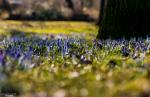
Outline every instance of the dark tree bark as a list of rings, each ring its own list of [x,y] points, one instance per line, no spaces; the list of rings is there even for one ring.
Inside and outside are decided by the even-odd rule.
[[[110,38],[108,37],[115,38],[120,38],[124,37],[128,38],[133,37],[138,37],[145,36],[150,34],[150,13],[149,15],[150,9],[150,0],[107,0],[107,3],[106,0],[101,0],[100,5],[101,3],[99,25],[100,26],[99,33],[97,37],[98,39],[103,38]]]
[[[100,7],[99,18],[98,25],[102,25],[103,18],[104,16],[104,11],[106,6],[106,2],[108,1],[104,0],[100,0]]]

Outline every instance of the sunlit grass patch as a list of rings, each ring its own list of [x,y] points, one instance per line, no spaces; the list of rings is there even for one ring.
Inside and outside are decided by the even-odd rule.
[[[84,22],[71,22],[59,21],[45,22],[35,21],[37,22],[29,21],[0,21],[1,25],[0,23],[0,33],[3,34],[8,34],[9,31],[11,34],[11,30],[13,30],[25,32],[31,33],[44,34],[52,34],[56,35],[58,34],[71,35],[75,33],[78,34],[84,35],[84,37],[90,39],[94,39],[96,36],[98,31],[98,27],[96,26],[94,25],[96,24]]]

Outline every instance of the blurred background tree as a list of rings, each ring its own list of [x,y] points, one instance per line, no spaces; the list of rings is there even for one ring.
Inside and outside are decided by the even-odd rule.
[[[11,16],[12,16],[12,12],[9,2],[6,0],[0,0],[0,14],[1,12],[0,17],[2,19],[7,18]]]
[[[101,0],[0,0],[0,18],[3,19],[7,19],[24,20],[73,20],[90,21],[96,21],[98,20],[99,12],[99,1]]]

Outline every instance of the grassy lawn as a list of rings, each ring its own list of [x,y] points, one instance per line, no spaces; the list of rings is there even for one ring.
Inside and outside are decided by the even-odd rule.
[[[8,96],[15,95],[18,97],[150,97],[150,38],[144,39],[135,39],[127,40],[123,39],[119,40],[93,40],[96,36],[98,28],[93,24],[82,22],[33,22],[7,21],[0,21],[0,30],[1,34],[0,43],[0,96],[5,97],[6,93]],[[69,35],[69,38],[59,39],[53,39],[49,38],[45,39],[38,37],[46,34],[58,35],[60,34]],[[14,31],[21,33],[25,33],[24,37],[17,36],[15,37],[11,37],[11,33]],[[86,34],[82,37],[71,37],[78,33],[79,35]],[[30,37],[26,37],[29,33],[33,33]],[[34,37],[35,33],[40,36]],[[9,38],[4,36],[10,36]]]
[[[35,21],[37,22],[33,21],[0,21],[0,32],[1,34],[5,34],[5,35],[12,31],[13,30],[29,33],[46,34],[53,34],[55,35],[60,34],[71,35],[75,33],[78,34],[83,34],[81,35],[86,36],[87,39],[94,39],[96,36],[98,31],[98,27],[91,23],[81,22],[71,22],[59,21],[45,22]]]

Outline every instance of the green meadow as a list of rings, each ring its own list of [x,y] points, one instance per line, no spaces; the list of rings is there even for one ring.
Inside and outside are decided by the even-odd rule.
[[[3,97],[7,94],[8,96],[15,95],[12,97],[150,97],[150,51],[149,47],[150,43],[148,39],[139,40],[142,42],[131,40],[115,40],[109,40],[101,41],[95,40],[97,33],[98,29],[99,28],[92,23],[80,22],[55,22],[57,21],[49,22],[44,22],[22,21],[24,22],[16,21],[0,21],[1,44],[0,48],[1,52],[0,56],[4,56],[2,52],[8,52],[2,61],[0,71],[0,96]],[[60,35],[64,35],[69,38],[73,38],[73,40],[65,39],[52,39],[47,36],[47,40],[43,40],[39,37],[44,35],[51,35],[55,36]],[[31,52],[32,52],[31,56],[27,59],[23,60],[21,59],[23,55],[22,53],[28,53],[28,48],[32,48]],[[21,39],[13,40],[12,36],[18,36],[19,33],[23,33],[24,35]],[[143,51],[143,47],[140,45],[138,50],[135,49],[138,45],[133,43],[143,44],[147,49]],[[70,43],[67,49],[68,51],[60,51],[67,45],[64,43]],[[38,38],[32,37],[34,34],[38,35]],[[49,45],[45,44],[45,41],[50,42]],[[21,52],[21,55],[15,56],[19,53],[17,52]],[[15,51],[15,48],[17,48],[13,55],[11,52]],[[76,37],[76,34],[82,37]],[[86,61],[82,58],[89,59]],[[18,60],[22,60],[21,64]],[[51,51],[48,51],[49,46]],[[50,44],[51,43],[55,43],[53,45]],[[29,54],[30,55],[30,49]]]

